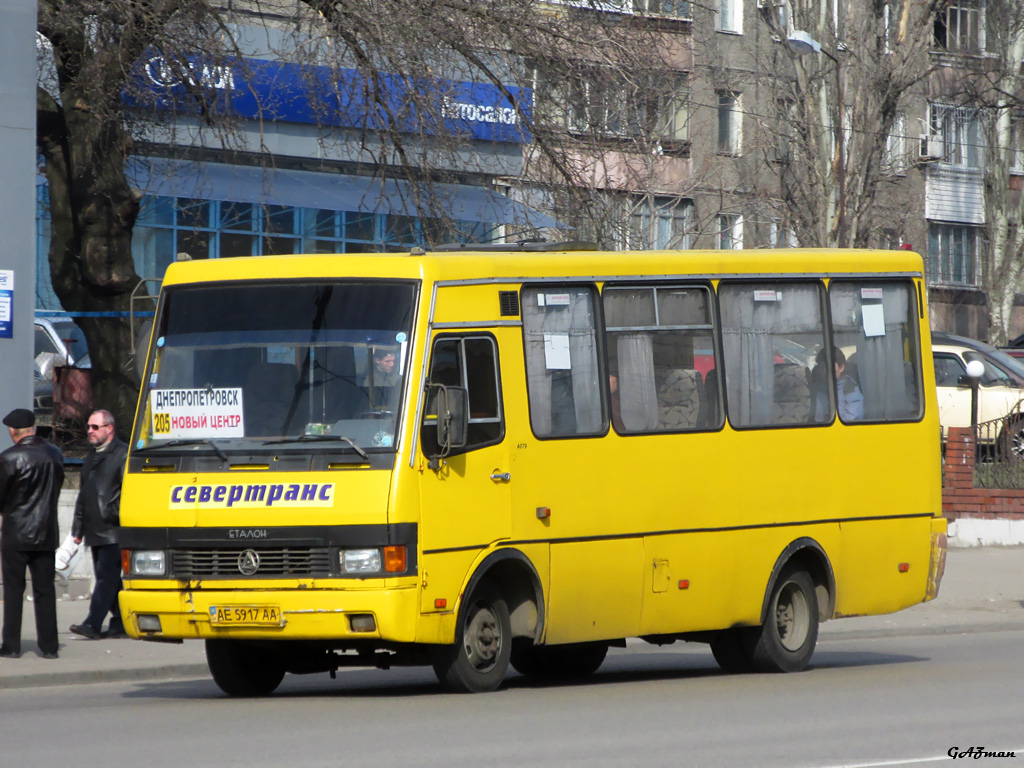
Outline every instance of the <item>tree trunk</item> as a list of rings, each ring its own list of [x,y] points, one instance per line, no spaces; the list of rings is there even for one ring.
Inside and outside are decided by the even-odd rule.
[[[133,331],[128,316],[102,316],[98,313],[128,313],[131,293],[140,279],[135,271],[130,238],[139,205],[125,177],[123,157],[128,140],[120,126],[97,118],[84,100],[73,93],[62,93],[63,103],[72,105],[70,109],[61,108],[45,91],[38,91],[39,147],[45,161],[45,174],[49,183],[51,226],[49,261],[52,285],[65,310],[87,315],[73,318],[85,335],[90,353],[93,408],[109,410],[115,417],[119,437],[129,437],[140,384],[125,352],[132,346]]]

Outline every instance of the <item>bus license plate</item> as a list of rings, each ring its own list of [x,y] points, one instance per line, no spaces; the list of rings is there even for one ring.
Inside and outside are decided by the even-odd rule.
[[[210,623],[217,625],[232,625],[282,626],[281,613],[279,606],[265,605],[241,605],[239,606],[213,606],[209,607]]]

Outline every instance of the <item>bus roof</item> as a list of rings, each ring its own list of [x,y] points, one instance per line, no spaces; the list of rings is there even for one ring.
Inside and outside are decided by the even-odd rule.
[[[163,285],[242,280],[352,278],[420,279],[433,281],[499,279],[516,282],[546,278],[592,278],[597,281],[620,276],[656,277],[699,276],[707,277],[779,274],[834,276],[866,273],[923,275],[923,263],[920,254],[905,250],[825,249],[795,249],[616,251],[548,251],[540,253],[477,251],[374,254],[331,254],[249,257],[175,262],[168,268]]]

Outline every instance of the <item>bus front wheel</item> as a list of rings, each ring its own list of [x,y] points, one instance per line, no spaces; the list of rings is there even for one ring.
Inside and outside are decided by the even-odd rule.
[[[808,665],[815,648],[819,624],[818,605],[813,581],[807,572],[794,568],[788,568],[782,571],[772,591],[764,625],[746,636],[745,650],[753,670],[760,672],[793,672],[802,670]]]
[[[223,692],[231,696],[249,697],[270,695],[280,685],[285,673],[284,664],[279,656],[273,652],[264,648],[237,640],[218,640],[208,639],[206,643],[206,656],[213,679]]]
[[[477,587],[464,609],[465,613],[455,645],[438,647],[434,653],[433,668],[441,684],[449,690],[468,693],[489,692],[497,689],[505,677],[511,653],[511,624],[507,604],[496,588],[485,582]]]

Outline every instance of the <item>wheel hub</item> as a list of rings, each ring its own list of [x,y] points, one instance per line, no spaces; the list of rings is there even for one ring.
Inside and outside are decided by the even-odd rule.
[[[500,652],[502,639],[500,625],[497,618],[491,610],[485,607],[475,613],[465,634],[465,649],[466,655],[471,665],[478,670],[485,670],[493,665]]]

